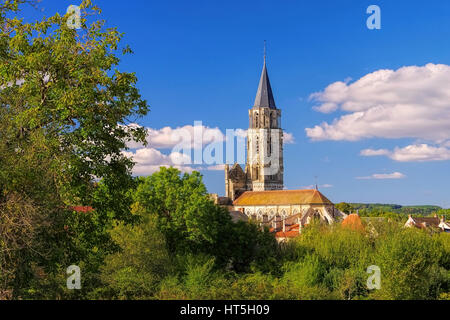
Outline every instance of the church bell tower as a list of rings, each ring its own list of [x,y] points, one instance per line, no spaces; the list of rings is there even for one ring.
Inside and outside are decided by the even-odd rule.
[[[232,167],[225,165],[225,193],[226,197],[233,201],[246,191],[283,190],[283,131],[281,127],[281,110],[276,107],[268,75],[266,63],[266,55],[264,52],[264,64],[255,100],[254,105],[249,111],[249,127],[247,135],[247,157],[245,169],[244,171],[239,164],[235,163]]]
[[[268,75],[266,63],[266,54],[264,54],[264,61],[263,68],[255,100],[254,105],[249,111],[249,126],[247,140],[247,161],[245,171],[247,179],[247,190],[257,191],[274,190],[283,190],[283,131],[281,127],[281,110],[276,107]]]

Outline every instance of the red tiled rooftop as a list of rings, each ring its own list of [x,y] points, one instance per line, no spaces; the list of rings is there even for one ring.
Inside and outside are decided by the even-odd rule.
[[[344,227],[347,227],[354,230],[363,230],[364,228],[361,219],[358,214],[351,214],[347,216],[342,223],[343,228]]]

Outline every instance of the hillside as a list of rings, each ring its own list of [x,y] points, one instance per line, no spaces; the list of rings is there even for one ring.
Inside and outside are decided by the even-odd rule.
[[[382,204],[374,203],[376,204],[353,203],[349,203],[355,210],[359,210],[360,214],[363,215],[377,213],[381,213],[392,212],[403,215],[410,215],[408,214],[416,215],[420,215],[427,216],[442,210],[440,206],[428,205],[405,206],[394,204]]]

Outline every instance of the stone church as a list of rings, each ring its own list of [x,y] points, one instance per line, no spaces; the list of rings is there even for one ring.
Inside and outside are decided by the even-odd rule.
[[[225,183],[226,197],[218,198],[218,203],[228,206],[232,214],[251,219],[270,226],[280,239],[300,234],[302,228],[314,218],[329,224],[342,219],[345,215],[334,207],[333,203],[324,196],[318,189],[306,190],[285,190],[283,179],[284,174],[283,159],[283,133],[281,121],[281,111],[276,105],[270,82],[266,64],[266,59],[264,55],[264,63],[254,104],[249,111],[249,127],[247,137],[247,158],[244,170],[238,163],[231,166],[225,164]]]

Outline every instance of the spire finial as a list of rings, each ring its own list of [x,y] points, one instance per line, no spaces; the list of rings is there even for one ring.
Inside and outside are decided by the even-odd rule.
[[[317,182],[318,176],[315,176],[315,189],[318,190],[318,183]]]
[[[266,46],[266,40],[264,40],[264,64],[266,61],[266,51],[267,53]]]
[[[254,107],[266,107],[276,109],[276,106],[271,88],[268,74],[266,64],[266,58],[267,54],[266,49],[266,40],[264,40],[264,60],[263,67],[259,84],[257,94],[255,100]]]

